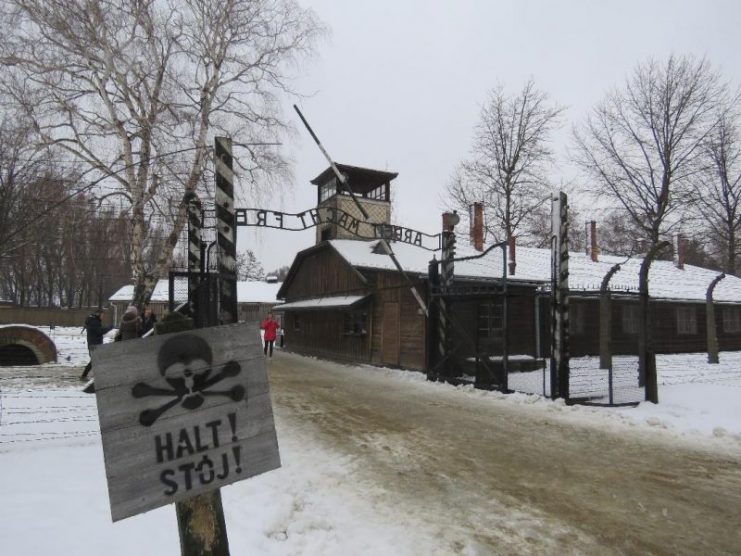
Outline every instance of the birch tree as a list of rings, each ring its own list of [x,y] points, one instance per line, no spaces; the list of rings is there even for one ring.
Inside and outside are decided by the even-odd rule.
[[[501,85],[490,92],[474,131],[470,157],[461,162],[447,188],[447,194],[454,207],[466,215],[469,206],[475,202],[483,202],[486,233],[496,241],[503,241],[515,235],[535,218],[538,210],[547,200],[550,189],[547,172],[554,156],[549,144],[550,134],[558,127],[563,109],[550,101],[549,96],[536,88],[534,82],[530,79],[517,95],[508,96]]]
[[[20,108],[33,123],[42,144],[57,147],[85,165],[107,187],[99,195],[121,198],[130,219],[131,265],[136,284],[135,303],[142,304],[148,299],[157,277],[165,274],[173,258],[173,250],[186,223],[183,194],[204,187],[203,179],[214,134],[232,136],[234,143],[248,146],[236,158],[243,165],[235,169],[253,194],[259,187],[288,173],[286,159],[274,148],[263,144],[277,142],[288,129],[279,109],[279,94],[290,90],[290,74],[305,55],[310,53],[322,27],[313,14],[292,0],[225,0],[221,2],[198,0],[7,0],[2,6],[0,62],[4,69],[0,82],[0,92],[7,101]],[[148,237],[147,220],[153,212],[161,214],[169,223],[168,241],[152,268],[143,259]]]

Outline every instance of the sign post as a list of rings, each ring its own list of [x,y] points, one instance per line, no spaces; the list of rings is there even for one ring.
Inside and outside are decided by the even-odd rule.
[[[280,462],[267,377],[256,324],[239,324],[154,336],[137,341],[137,350],[127,342],[118,342],[104,346],[94,352],[93,363],[96,370],[96,393],[112,517],[116,521],[168,504],[186,501],[189,521],[186,533],[202,540],[198,549],[183,545],[183,554],[229,554],[226,539],[218,541],[212,515],[207,527],[201,527],[198,514],[221,487],[279,467]]]

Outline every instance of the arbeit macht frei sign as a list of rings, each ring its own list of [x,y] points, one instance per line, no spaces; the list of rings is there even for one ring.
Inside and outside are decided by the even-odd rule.
[[[300,231],[324,223],[331,223],[341,227],[351,232],[360,239],[382,239],[407,243],[429,250],[440,250],[440,234],[433,235],[400,226],[381,223],[374,223],[360,220],[339,208],[329,207],[319,207],[298,213],[287,213],[263,209],[241,208],[235,209],[235,221],[237,226],[258,227],[265,227],[293,231]]]
[[[258,328],[253,324],[237,324],[188,331],[108,344],[92,353],[96,393],[112,518],[116,521],[164,505],[172,503],[281,467],[267,377]]]

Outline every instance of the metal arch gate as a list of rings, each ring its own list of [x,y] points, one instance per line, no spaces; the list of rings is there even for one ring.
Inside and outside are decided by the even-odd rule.
[[[429,265],[428,275],[430,306],[430,317],[428,321],[428,335],[427,374],[428,380],[444,381],[454,384],[473,384],[476,388],[508,392],[509,359],[508,310],[507,255],[505,242],[494,244],[478,255],[455,258],[455,234],[450,226],[442,234],[443,252],[441,261],[432,260]],[[498,332],[501,336],[500,353],[492,353],[490,349],[482,349],[478,331],[472,339],[453,309],[454,304],[463,300],[488,300],[496,302],[501,301]],[[467,286],[454,284],[454,263],[482,258],[497,247],[502,250],[503,275],[500,286]],[[464,346],[474,353],[474,380],[454,363],[455,353]]]

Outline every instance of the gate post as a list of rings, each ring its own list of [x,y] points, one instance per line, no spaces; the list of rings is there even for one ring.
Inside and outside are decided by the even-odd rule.
[[[451,346],[450,335],[449,315],[450,305],[445,294],[453,284],[454,276],[454,269],[455,245],[456,239],[454,229],[460,219],[454,210],[452,213],[447,212],[443,214],[443,230],[441,235],[442,249],[441,254],[440,271],[441,295],[438,302],[439,311],[438,316],[438,343],[439,361],[445,361],[448,357]],[[446,362],[442,364],[441,373],[443,379],[449,378],[450,374],[448,370],[449,364]]]
[[[565,193],[561,192],[552,198],[552,269],[551,273],[552,319],[551,380],[551,397],[569,399],[569,324],[568,251],[568,210],[567,197]]]
[[[238,319],[238,312],[236,278],[236,237],[233,177],[232,140],[226,137],[215,137],[215,158],[216,180],[215,203],[218,249],[217,258],[218,262],[219,308],[218,314],[220,323],[225,324],[236,323]]]
[[[184,197],[184,201],[187,207],[188,221],[188,260],[187,264],[188,276],[188,302],[192,317],[196,328],[203,328],[203,320],[202,309],[200,305],[199,289],[201,278],[200,273],[202,269],[201,258],[201,230],[202,224],[201,203],[197,196],[193,191],[188,191]]]
[[[219,320],[224,324],[237,322],[236,277],[235,273],[236,237],[233,196],[233,182],[231,144],[230,138],[216,137],[215,142],[215,157],[216,187],[215,198],[216,210],[218,251],[217,255],[220,298]],[[176,512],[180,537],[182,556],[229,556],[228,538],[220,491],[219,489],[176,503]],[[200,270],[200,237],[196,246],[190,240],[189,232],[189,298],[191,294],[191,271]],[[191,254],[192,250],[194,258],[191,267]],[[194,253],[198,253],[197,265]]]
[[[436,366],[438,360],[437,356],[438,350],[437,339],[438,325],[438,308],[439,298],[435,299],[435,295],[439,293],[439,277],[438,262],[433,256],[433,260],[429,262],[428,269],[428,317],[426,323],[426,353],[427,361],[426,365],[427,373],[427,380],[434,381],[438,379],[439,371]]]

